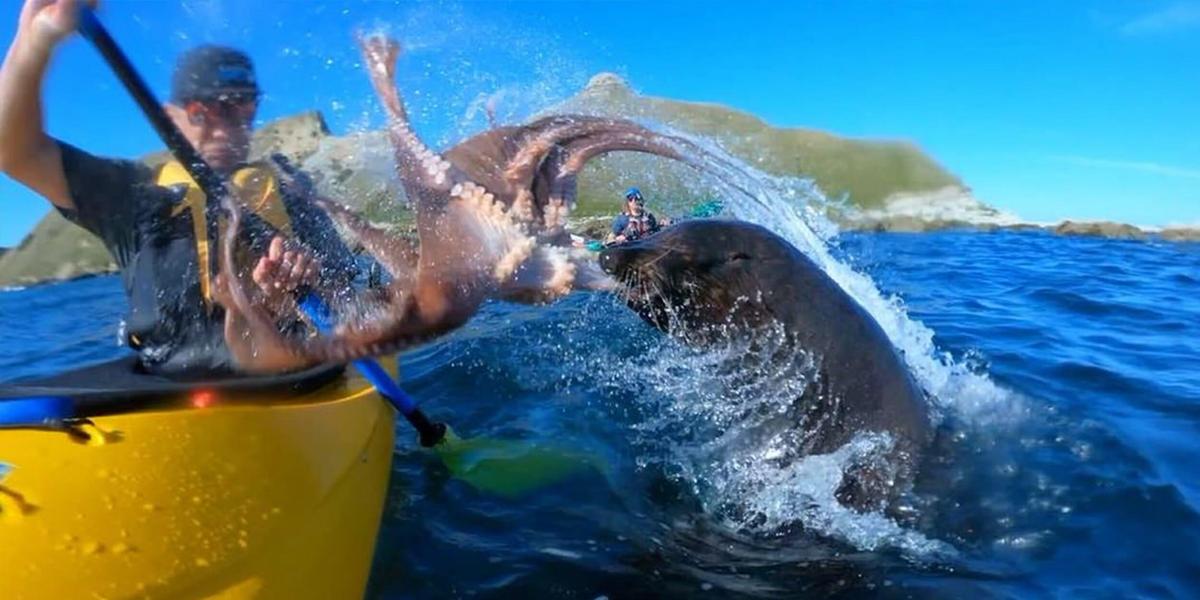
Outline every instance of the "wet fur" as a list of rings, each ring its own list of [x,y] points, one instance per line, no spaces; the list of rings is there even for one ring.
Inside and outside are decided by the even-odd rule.
[[[605,271],[617,278],[622,294],[631,308],[656,327],[695,344],[706,344],[731,336],[746,336],[781,324],[789,342],[801,350],[796,359],[815,359],[816,375],[781,428],[805,423],[804,447],[795,448],[796,458],[812,453],[829,453],[847,444],[857,433],[871,431],[890,434],[894,442],[886,470],[872,464],[851,470],[838,494],[844,503],[863,509],[879,508],[911,477],[911,467],[930,437],[930,425],[925,397],[892,344],[874,319],[803,253],[770,231],[757,225],[727,220],[686,221],[644,240],[603,251],[600,262]]]

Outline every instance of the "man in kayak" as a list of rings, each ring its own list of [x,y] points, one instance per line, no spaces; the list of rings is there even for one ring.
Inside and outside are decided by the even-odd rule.
[[[645,201],[639,189],[635,187],[628,189],[625,194],[626,208],[614,220],[607,244],[618,244],[636,240],[655,233],[660,230],[664,223],[660,223],[654,214],[645,209]]]
[[[216,238],[220,226],[209,210],[203,193],[177,161],[153,169],[142,162],[98,157],[49,136],[44,130],[40,90],[53,50],[76,29],[79,0],[27,0],[20,14],[17,32],[0,72],[0,170],[45,197],[65,217],[99,237],[121,268],[130,309],[122,327],[122,339],[139,354],[140,364],[147,372],[187,378],[233,373],[234,365],[228,344],[246,343],[225,316],[220,304],[222,287],[209,256],[217,251]],[[306,328],[295,313],[292,292],[314,283],[322,289],[344,288],[354,273],[353,258],[337,236],[328,217],[314,205],[311,181],[278,157],[248,165],[250,134],[261,93],[250,57],[229,47],[203,46],[182,54],[173,76],[167,113],[205,160],[227,179],[246,208],[284,234],[259,242],[261,257],[251,268],[259,300],[274,310],[282,328],[299,333]]]

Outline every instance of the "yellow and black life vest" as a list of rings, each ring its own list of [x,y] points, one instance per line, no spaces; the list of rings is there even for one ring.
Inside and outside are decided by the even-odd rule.
[[[292,236],[292,224],[282,195],[279,177],[274,169],[263,163],[255,163],[236,170],[229,178],[231,188],[244,208],[256,214],[286,236]],[[206,217],[206,196],[179,161],[170,161],[160,167],[156,177],[156,185],[167,187],[183,184],[187,186],[185,196],[174,208],[171,216],[176,216],[189,209],[191,213],[197,254],[201,291],[206,304],[211,304],[210,281],[212,276],[209,259],[210,254],[208,224]]]

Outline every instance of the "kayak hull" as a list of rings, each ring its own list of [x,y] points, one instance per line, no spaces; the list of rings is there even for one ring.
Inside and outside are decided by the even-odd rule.
[[[394,415],[390,406],[362,381],[341,379],[309,393],[277,401],[196,394],[191,405],[91,418],[89,423],[69,431],[25,428],[0,430],[0,581],[7,598],[355,598],[364,594],[383,507],[392,458]]]

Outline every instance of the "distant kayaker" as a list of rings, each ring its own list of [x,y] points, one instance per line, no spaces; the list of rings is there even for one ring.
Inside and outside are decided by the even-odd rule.
[[[613,221],[610,234],[607,240],[607,244],[618,244],[636,240],[650,235],[660,230],[665,223],[660,223],[654,214],[645,209],[645,200],[638,188],[632,187],[627,190],[624,197],[626,202],[625,208]]]
[[[44,129],[41,88],[53,50],[76,30],[79,0],[27,0],[20,14],[16,35],[0,70],[0,170],[45,197],[66,218],[100,237],[121,270],[130,306],[121,334],[147,371],[168,376],[200,376],[232,373],[233,363],[226,340],[238,344],[241,331],[225,323],[224,312],[214,296],[222,290],[208,255],[216,252],[217,225],[204,196],[181,165],[172,161],[153,169],[142,162],[98,157],[49,136]],[[201,46],[182,54],[175,68],[166,113],[212,167],[227,177],[246,208],[289,236],[259,241],[262,257],[253,266],[252,277],[258,286],[262,302],[275,312],[283,329],[299,333],[306,329],[293,308],[292,292],[305,285],[320,285],[322,290],[343,287],[354,274],[353,257],[335,234],[329,217],[314,206],[312,182],[278,156],[248,164],[251,130],[261,94],[251,59],[239,50],[217,46]]]

